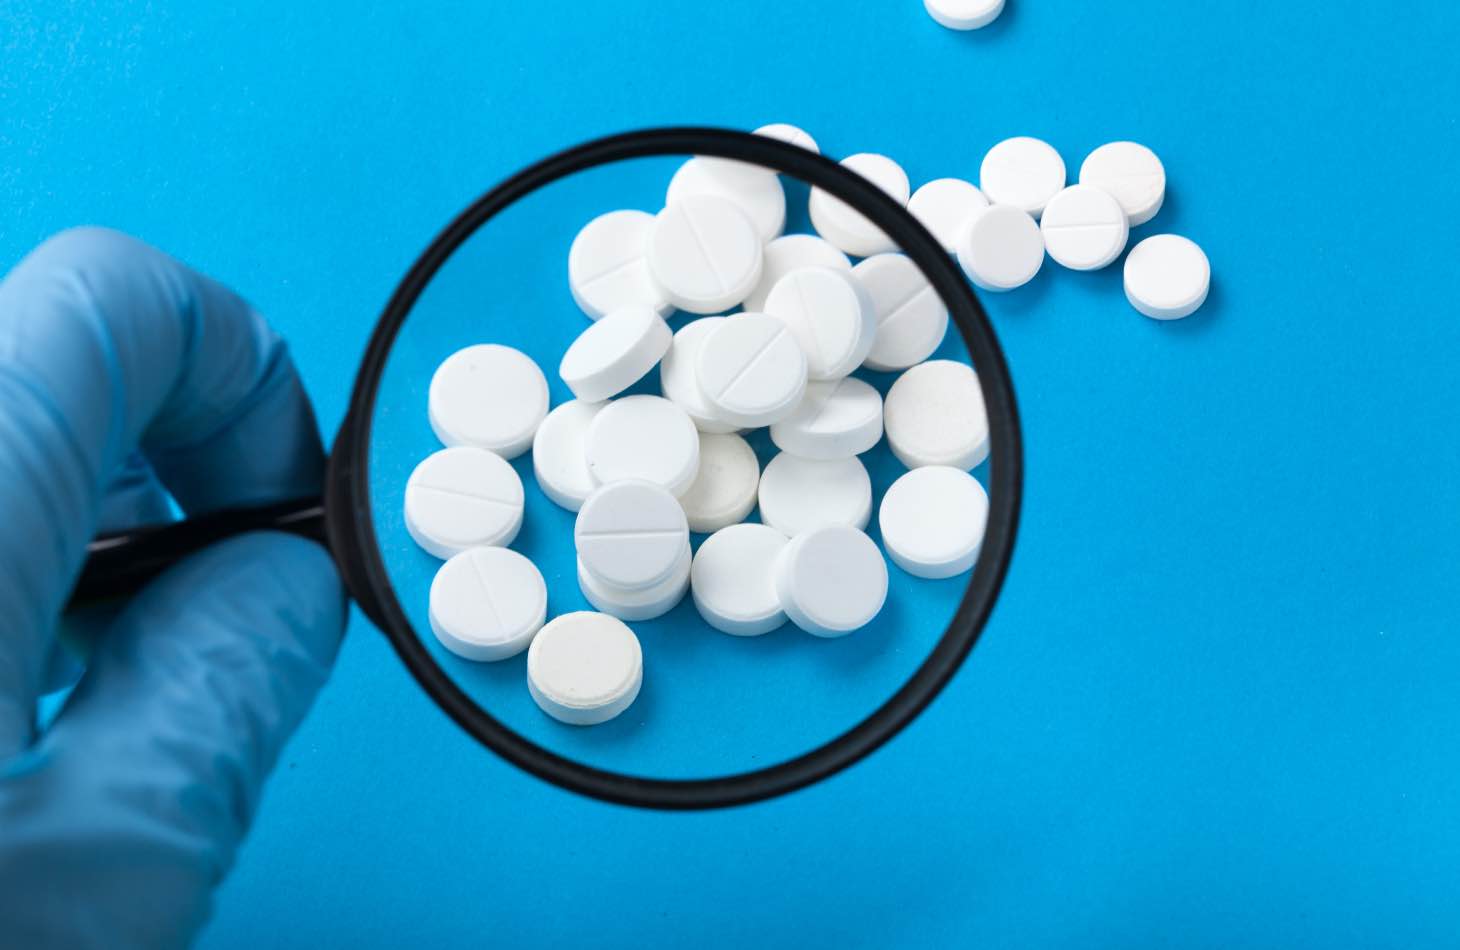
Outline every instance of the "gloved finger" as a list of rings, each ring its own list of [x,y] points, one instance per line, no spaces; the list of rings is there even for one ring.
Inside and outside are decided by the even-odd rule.
[[[107,484],[123,459],[141,446],[183,509],[192,511],[317,493],[323,472],[323,455],[311,410],[281,340],[237,295],[142,243],[113,231],[90,228],[64,232],[36,249],[0,283],[0,514],[8,528],[0,534],[0,610],[8,620],[0,632],[0,758],[25,745],[55,618],[69,593],[97,519]]]
[[[205,918],[212,889],[228,870],[257,805],[261,785],[328,674],[346,618],[343,592],[329,557],[320,546],[292,536],[260,533],[233,539],[195,556],[157,580],[132,602],[97,647],[91,664],[53,726],[0,773],[0,919],[17,946],[183,946]]]

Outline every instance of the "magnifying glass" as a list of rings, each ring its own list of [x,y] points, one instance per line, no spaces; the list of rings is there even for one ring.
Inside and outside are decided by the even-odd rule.
[[[465,731],[508,762],[563,788],[609,802],[656,809],[710,809],[774,798],[824,779],[868,756],[917,717],[954,676],[988,621],[1012,554],[1021,497],[1021,435],[1009,373],[988,318],[949,254],[914,217],[864,176],[809,150],[773,138],[710,128],[663,128],[606,136],[552,156],[517,173],[475,201],[437,236],[402,279],[371,335],[330,460],[324,497],[224,512],[95,539],[72,601],[82,603],[131,593],[180,558],[231,535],[262,529],[290,531],[328,544],[350,595],[385,635],[420,686]],[[662,617],[631,624],[644,656],[643,686],[632,707],[613,721],[591,727],[568,726],[541,713],[528,694],[523,657],[478,664],[448,651],[433,633],[426,613],[431,583],[442,563],[414,544],[401,516],[406,483],[415,465],[441,447],[427,420],[427,390],[434,370],[451,354],[476,343],[516,347],[548,370],[554,406],[573,397],[552,370],[587,323],[562,280],[568,248],[588,220],[617,209],[664,207],[666,185],[685,161],[736,161],[777,179],[787,214],[773,230],[813,233],[806,216],[808,188],[837,199],[881,232],[893,254],[905,256],[947,312],[950,330],[931,358],[972,365],[987,414],[990,452],[974,473],[987,489],[989,517],[972,572],[933,581],[891,567],[886,604],[870,624],[846,637],[819,640],[788,626],[759,637],[731,637],[705,624],[688,597]],[[559,508],[538,488],[529,453],[513,461],[526,491],[525,519],[512,547],[533,560],[548,584],[548,617],[592,608],[579,587],[572,512]],[[883,440],[860,457],[878,499],[906,469]],[[853,373],[885,395],[900,375],[862,367]],[[779,451],[763,430],[746,434],[763,467]],[[630,392],[658,393],[658,373],[651,373]],[[875,505],[867,532],[881,542]],[[674,312],[670,326],[681,326],[695,315]]]

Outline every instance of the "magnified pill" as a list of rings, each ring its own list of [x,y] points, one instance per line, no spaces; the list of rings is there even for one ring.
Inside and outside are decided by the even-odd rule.
[[[873,303],[864,288],[848,273],[828,268],[811,267],[793,271],[778,282],[767,298],[764,312],[787,324],[807,357],[808,377],[812,380],[831,380],[843,378],[861,365],[874,343],[877,330],[877,317]]]
[[[977,187],[966,181],[954,178],[942,178],[924,184],[913,193],[908,204],[908,211],[923,224],[949,253],[955,253],[959,237],[977,212],[989,206],[988,200]]]
[[[776,568],[777,591],[782,606],[789,618],[804,631],[823,637],[838,637],[859,629],[872,621],[885,604],[889,580],[885,561],[876,544],[862,531],[846,526],[829,526],[793,539],[779,556]]]
[[[989,426],[983,397],[975,371],[965,364],[947,360],[934,360],[913,367],[900,376],[890,389],[884,402],[884,424],[890,448],[900,461],[910,469],[930,465],[945,465],[965,470],[972,469],[987,458],[989,450]]]
[[[756,504],[760,475],[759,464],[753,448],[738,434],[701,434],[700,438],[700,462],[698,474],[692,486],[679,500],[685,512],[690,530],[699,533],[709,533],[743,521]]]
[[[711,332],[727,318],[720,317],[704,317],[687,323],[675,332],[670,347],[660,361],[661,391],[665,397],[684,410],[698,430],[705,433],[718,434],[737,432],[739,426],[718,417],[718,412],[705,396],[698,377],[697,360],[704,341]]]
[[[777,238],[765,246],[762,275],[756,287],[742,304],[746,312],[764,312],[764,304],[771,290],[782,277],[803,267],[825,267],[846,272],[853,268],[847,255],[822,238],[807,234],[790,234]]]
[[[909,471],[892,484],[884,495],[879,510],[879,526],[883,544],[895,564],[914,576],[933,579],[951,577],[969,570],[976,561],[985,533],[989,509],[988,497],[981,484],[965,470],[943,466],[928,466]]]
[[[802,458],[828,460],[848,458],[870,450],[881,439],[883,432],[883,408],[881,395],[869,384],[856,378],[848,377],[837,381],[809,383],[802,401],[793,414],[770,427],[771,440],[783,451]]]
[[[643,673],[643,655],[637,638],[624,622],[603,613],[577,612],[556,617],[541,629],[528,649],[527,672],[529,691],[537,705],[550,717],[571,725],[591,725],[606,722],[621,714],[632,704],[641,689]]]
[[[589,572],[607,586],[627,591],[644,590],[661,584],[673,575],[689,539],[687,519],[677,500],[662,488],[646,481],[615,482],[597,490],[585,502],[575,522],[575,543],[579,559]]]
[[[846,253],[862,257],[894,251],[895,247],[890,239],[866,217],[839,199],[818,188],[812,188],[809,201],[809,212],[812,223],[819,235]],[[856,172],[884,191],[898,204],[906,206],[910,198],[910,183],[904,169],[890,158],[876,153],[859,153],[840,162],[845,167]]]
[[[580,558],[578,565],[578,576],[580,589],[590,604],[600,611],[628,622],[636,622],[656,619],[675,608],[688,590],[692,557],[690,545],[686,542],[672,572],[666,579],[651,587],[641,590],[623,590],[607,584],[588,569]]]
[[[671,205],[692,195],[710,195],[729,200],[746,214],[763,242],[773,240],[783,232],[786,218],[786,200],[783,187],[774,170],[748,163],[693,157],[681,165],[669,182],[665,203]]]
[[[863,463],[856,457],[828,460],[806,459],[782,451],[770,461],[762,474],[758,496],[761,520],[791,538],[833,523],[862,529],[869,523],[872,506],[872,491],[870,478]]]
[[[648,257],[652,275],[676,306],[691,313],[709,314],[727,310],[746,298],[760,278],[763,260],[763,241],[750,219],[734,202],[714,195],[694,194],[675,201],[658,214],[650,239]]]
[[[666,398],[648,395],[635,395],[616,400],[605,406],[588,426],[585,453],[590,473],[600,485],[625,480],[645,480],[661,486],[674,495],[681,495],[693,482],[699,466],[699,437],[694,424],[685,411]]]
[[[410,475],[405,489],[404,514],[408,534],[427,552],[444,560],[470,548],[508,545],[515,539],[523,520],[524,496],[521,480],[511,465],[494,453],[467,445],[440,450],[422,461]]]
[[[529,449],[537,428],[548,411],[547,380],[535,362],[518,350],[495,344],[482,344],[465,348],[448,357],[433,374],[428,393],[429,420],[435,434],[445,446],[470,445],[493,451],[509,461]]]
[[[632,305],[612,311],[583,331],[568,348],[560,363],[559,375],[578,399],[589,402],[601,402],[625,390],[650,371],[658,362],[670,345],[673,334],[661,316],[648,306]]]
[[[727,319],[707,336],[698,354],[697,375],[704,394],[718,416],[736,425],[751,428],[769,425],[791,414],[804,396],[808,373],[807,359],[795,337],[785,323],[765,314],[742,313]]]
[[[667,297],[651,276],[646,255],[655,215],[639,210],[621,210],[607,213],[591,220],[578,234],[570,247],[568,262],[570,290],[575,301],[587,316],[595,320],[614,310],[631,305],[648,306],[662,315],[673,309]]]
[[[878,323],[876,335],[864,363],[867,368],[882,371],[901,370],[922,362],[937,350],[945,336],[949,318],[946,305],[914,262],[900,252],[872,256],[858,263],[852,271],[871,299]]]
[[[576,512],[597,486],[588,467],[586,449],[588,429],[605,404],[573,400],[553,409],[539,427],[534,440],[532,454],[534,473],[539,486],[546,496],[560,507]]]
[[[715,629],[737,636],[759,636],[780,627],[787,619],[776,590],[775,571],[777,559],[789,541],[785,536],[771,527],[760,524],[735,524],[717,531],[702,543],[694,557],[691,578],[691,590],[694,602],[702,618]]]
[[[429,593],[429,620],[433,631],[446,648],[468,660],[499,661],[525,650],[546,619],[547,587],[537,567],[523,555],[505,548],[474,548],[453,556],[438,571]]]

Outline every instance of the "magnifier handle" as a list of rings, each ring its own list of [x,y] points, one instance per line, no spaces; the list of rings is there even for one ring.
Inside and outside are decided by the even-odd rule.
[[[70,609],[135,593],[170,566],[192,554],[230,537],[261,530],[284,531],[326,544],[325,511],[323,498],[313,497],[258,507],[223,510],[172,523],[141,526],[129,530],[97,536],[88,546],[87,559],[70,599]]]

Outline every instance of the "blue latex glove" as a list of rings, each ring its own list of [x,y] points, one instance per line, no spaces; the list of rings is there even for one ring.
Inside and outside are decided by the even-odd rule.
[[[323,458],[314,418],[282,342],[238,296],[142,243],[108,230],[79,229],[56,236],[28,256],[0,284],[0,947],[173,947],[187,944],[207,917],[212,891],[227,872],[255,810],[262,783],[329,672],[343,628],[346,603],[333,565],[323,548],[307,541],[279,534],[253,534],[221,544],[177,566],[132,600],[98,639],[77,687],[52,724],[37,735],[34,713],[54,651],[56,622],[96,530],[155,520],[168,509],[164,487],[186,512],[307,496],[320,490]]]

